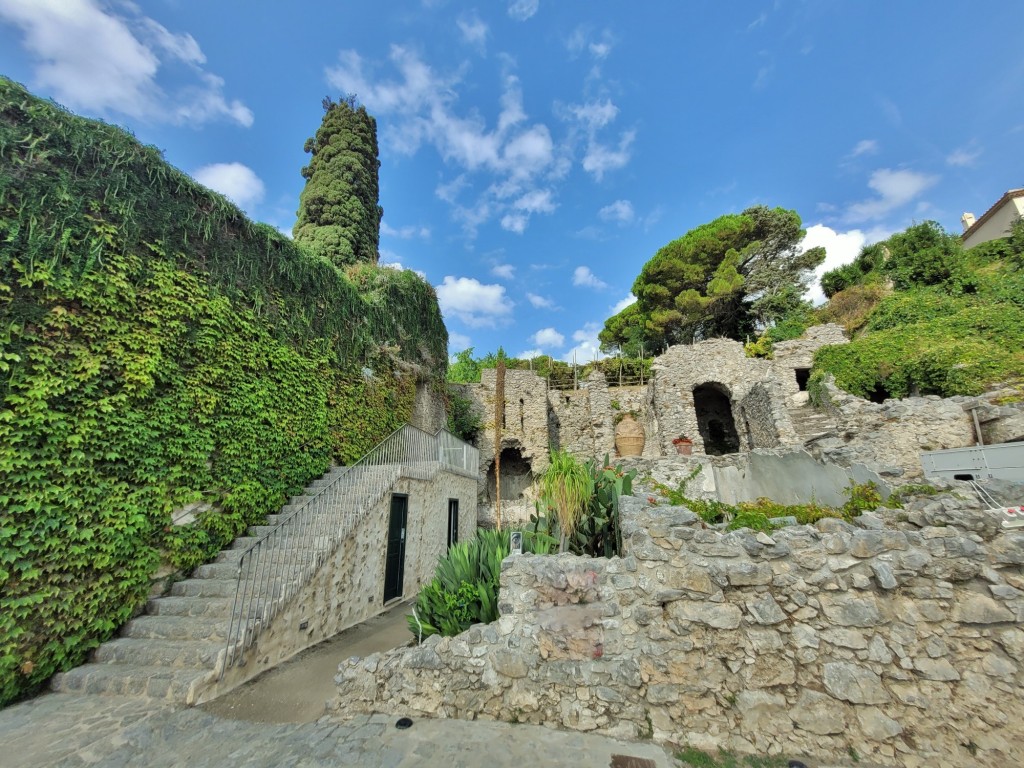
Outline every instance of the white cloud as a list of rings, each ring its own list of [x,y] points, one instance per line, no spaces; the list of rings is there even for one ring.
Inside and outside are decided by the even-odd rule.
[[[22,30],[24,47],[36,60],[32,86],[52,92],[54,98],[72,109],[103,115],[118,114],[142,120],[197,124],[224,117],[247,127],[253,123],[253,113],[240,101],[225,98],[223,79],[202,69],[206,61],[198,43],[190,34],[175,34],[145,15],[132,2],[118,4],[119,14],[93,0],[0,0],[0,19]],[[193,74],[193,83],[167,94],[159,81],[161,66],[168,61],[183,63]]]
[[[597,336],[602,327],[596,323],[586,323],[583,328],[573,333],[573,339],[577,344],[561,358],[567,362],[575,362],[583,364],[596,359],[601,359],[608,356],[600,352],[600,342]]]
[[[544,352],[539,349],[533,349],[524,351],[515,356],[516,358],[522,360],[528,360],[543,356]]]
[[[472,346],[471,340],[469,336],[455,332],[449,332],[448,352],[451,354],[464,351]]]
[[[614,316],[637,301],[637,297],[631,293],[615,304],[611,309],[611,312]]]
[[[958,167],[974,167],[978,159],[982,153],[983,150],[969,147],[962,147],[955,150],[946,157],[946,163],[951,166]]]
[[[549,327],[538,331],[531,337],[533,341],[538,347],[543,348],[562,347],[565,341],[565,336],[553,328]]]
[[[461,34],[463,41],[470,45],[474,46],[481,50],[485,47],[487,35],[489,30],[487,24],[482,21],[475,11],[460,18],[456,22]]]
[[[540,295],[528,292],[526,295],[528,301],[534,308],[541,309],[552,309],[556,306],[553,301]]]
[[[635,212],[630,201],[626,200],[617,200],[612,203],[600,209],[599,216],[602,220],[622,224],[627,224],[632,222],[635,218]]]
[[[600,41],[590,41],[590,31],[586,25],[580,25],[574,29],[566,41],[566,49],[574,56],[580,54],[584,49],[588,50],[592,57],[598,60],[606,59],[613,49],[613,35],[607,30],[602,32]]]
[[[446,276],[441,285],[435,286],[442,312],[446,315],[453,315],[471,327],[494,327],[499,320],[505,319],[511,314],[514,304],[506,295],[504,286],[493,284],[482,284],[474,278]]]
[[[523,105],[523,92],[517,76],[507,73],[503,76],[499,114],[492,128],[476,109],[459,114],[457,108],[462,71],[442,76],[410,50],[396,45],[391,47],[389,58],[397,77],[372,77],[357,51],[341,51],[336,65],[325,70],[329,84],[343,92],[358,93],[368,109],[382,119],[382,143],[391,150],[404,154],[414,154],[424,145],[433,146],[444,161],[459,168],[461,172],[453,181],[439,185],[435,193],[453,207],[453,216],[463,222],[466,233],[473,236],[478,226],[496,216],[508,231],[524,232],[531,214],[554,211],[553,203],[534,208],[524,204],[553,194],[543,189],[544,178],[564,175],[549,128],[542,123],[529,124]],[[469,176],[484,173],[495,179],[476,193]],[[468,203],[461,201],[464,194],[476,194],[476,199]],[[517,208],[511,204],[516,200],[525,202]]]
[[[528,218],[520,214],[506,214],[500,221],[501,227],[506,230],[518,234],[522,234],[526,229]]]
[[[511,0],[508,9],[508,15],[515,20],[524,21],[536,14],[539,9],[540,0]]]
[[[583,161],[583,168],[593,175],[599,182],[603,177],[606,172],[623,168],[629,161],[631,156],[630,148],[635,138],[635,131],[627,131],[622,135],[617,149],[610,148],[593,139],[589,142],[586,154]]]
[[[815,270],[814,278],[803,297],[816,305],[822,304],[826,299],[820,287],[820,278],[826,272],[853,261],[867,243],[865,233],[858,229],[845,232],[838,232],[824,225],[816,224],[807,228],[805,237],[800,246],[802,252],[818,246],[824,247],[826,251],[825,261]]]
[[[264,183],[252,169],[239,162],[210,164],[199,168],[192,175],[200,183],[226,196],[242,209],[248,210],[263,199],[265,192]]]
[[[510,280],[514,278],[515,270],[515,266],[510,264],[497,264],[491,268],[491,273],[497,277]]]
[[[566,110],[577,121],[591,130],[596,130],[612,122],[620,112],[618,108],[609,98],[605,100],[569,105]]]
[[[898,170],[880,169],[871,174],[868,186],[877,193],[878,197],[851,204],[844,217],[849,222],[859,222],[881,219],[896,209],[908,203],[932,186],[938,181],[938,177],[903,169]]]
[[[579,266],[574,270],[573,281],[573,285],[589,287],[597,289],[602,289],[608,286],[593,274],[589,267],[585,266]]]
[[[535,293],[526,293],[526,300],[533,306],[538,309],[555,309],[555,303],[550,299]]]
[[[381,222],[380,234],[387,236],[406,240],[416,238],[429,239],[431,232],[430,227],[409,225],[398,228],[391,227],[387,222]]]
[[[557,207],[552,200],[552,194],[550,190],[544,189],[545,190],[538,189],[528,192],[522,196],[513,203],[514,209],[530,213],[552,213]]]
[[[879,148],[878,141],[871,139],[865,139],[860,141],[856,144],[848,155],[849,160],[861,156],[878,154]]]

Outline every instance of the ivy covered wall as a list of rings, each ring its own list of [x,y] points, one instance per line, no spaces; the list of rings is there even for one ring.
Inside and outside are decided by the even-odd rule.
[[[0,77],[0,705],[32,691],[57,670],[74,666],[140,608],[162,553],[183,570],[201,562],[335,462],[352,462],[410,416],[419,383],[443,390],[447,336],[432,288],[412,273],[361,265],[349,274],[306,252],[268,226],[251,223],[230,203],[165,163],[159,152],[112,126],[79,118]],[[213,505],[193,525],[172,528],[170,511],[199,499]]]

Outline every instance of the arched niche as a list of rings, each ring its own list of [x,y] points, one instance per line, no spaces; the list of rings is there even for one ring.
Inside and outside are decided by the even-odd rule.
[[[693,399],[698,427],[704,446],[704,452],[709,455],[720,455],[739,452],[740,442],[735,423],[730,397],[725,387],[717,382],[708,382],[695,387],[693,391]]]
[[[522,498],[524,492],[532,483],[532,468],[529,459],[523,457],[519,448],[513,447],[506,447],[501,451],[500,460],[501,482],[501,499],[505,501],[512,501]],[[487,468],[487,500],[493,502],[497,500],[497,481],[494,461]]]

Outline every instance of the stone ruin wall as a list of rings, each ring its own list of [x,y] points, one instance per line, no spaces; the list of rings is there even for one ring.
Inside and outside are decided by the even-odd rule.
[[[837,324],[830,323],[808,328],[799,339],[773,343],[773,359],[771,363],[775,380],[780,383],[783,395],[788,398],[795,396],[800,392],[794,370],[799,369],[808,369],[812,367],[814,353],[823,346],[845,344],[850,343],[843,327]]]
[[[870,466],[884,476],[901,478],[905,481],[919,480],[922,474],[920,455],[922,451],[966,447],[976,444],[971,416],[963,408],[960,399],[944,399],[937,396],[914,397],[874,403],[849,394],[826,382],[827,401],[825,406],[839,424],[839,435],[816,440],[809,448],[820,460],[847,466],[858,463]]]
[[[667,454],[675,450],[671,442],[675,436],[685,435],[694,440],[694,453],[702,453],[704,449],[696,415],[693,390],[704,383],[719,384],[730,400],[742,451],[747,445],[746,429],[740,417],[740,409],[751,396],[755,386],[760,388],[768,397],[756,393],[743,410],[756,415],[759,433],[771,432],[776,444],[798,442],[772,362],[762,359],[746,357],[741,343],[725,339],[714,339],[690,346],[682,345],[670,347],[654,364],[651,384],[653,409],[659,425],[658,439],[662,453]]]
[[[885,527],[882,519],[866,514],[855,526],[833,519],[765,534],[708,531],[688,509],[652,506],[636,496],[624,500],[628,556],[607,560],[561,555],[509,557],[503,565],[499,620],[451,638],[431,637],[422,645],[344,662],[338,671],[334,717],[372,711],[415,716],[497,719],[689,745],[712,752],[720,748],[748,754],[780,754],[848,762],[852,754],[872,764],[908,766],[1003,766],[1024,764],[1024,629],[1024,533],[1000,533],[993,519],[951,495],[911,505]]]
[[[781,444],[780,435],[775,422],[776,414],[772,396],[767,387],[760,383],[756,383],[740,403],[735,413],[738,428],[742,432],[740,436],[742,446],[750,450],[761,448],[775,448]]]

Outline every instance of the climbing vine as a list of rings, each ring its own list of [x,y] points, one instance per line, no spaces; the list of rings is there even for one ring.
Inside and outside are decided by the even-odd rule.
[[[354,278],[300,249],[269,227],[248,222],[233,205],[164,163],[157,152],[111,126],[74,117],[0,77],[0,706],[39,687],[54,672],[77,664],[140,608],[162,556],[180,570],[199,564],[335,462],[352,462],[411,415],[418,378],[443,359],[447,338],[431,287],[411,273],[368,267]],[[172,510],[201,501],[207,510],[188,526],[171,526]]]

